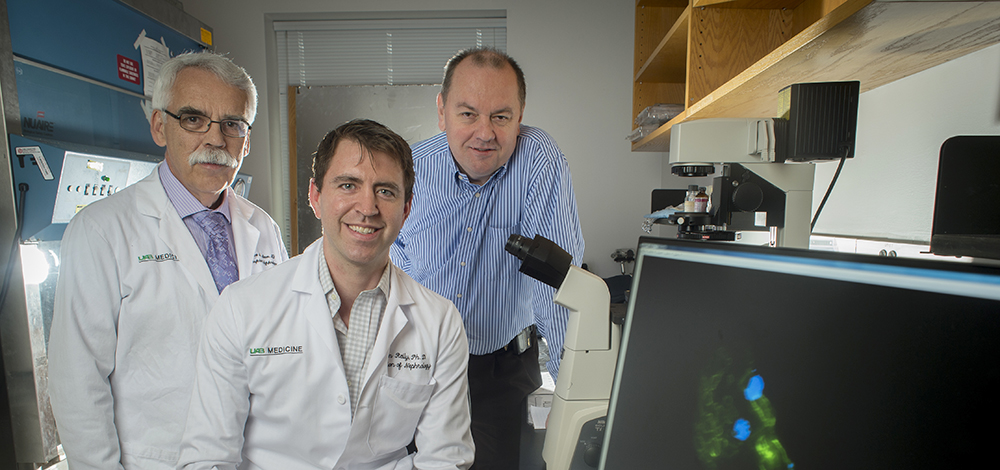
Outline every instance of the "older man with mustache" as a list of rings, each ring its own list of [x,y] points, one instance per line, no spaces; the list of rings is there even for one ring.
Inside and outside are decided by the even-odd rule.
[[[49,345],[50,398],[62,442],[71,469],[175,469],[192,387],[195,354],[204,319],[227,285],[288,259],[277,224],[262,210],[229,189],[250,147],[249,134],[256,110],[257,92],[247,72],[221,55],[205,52],[182,55],[165,62],[154,90],[150,132],[154,141],[165,149],[165,160],[144,180],[83,209],[68,224],[62,243],[62,258]]]

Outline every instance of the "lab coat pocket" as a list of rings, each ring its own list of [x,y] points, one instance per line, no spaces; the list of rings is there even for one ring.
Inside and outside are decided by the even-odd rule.
[[[400,450],[410,443],[413,438],[418,421],[433,392],[434,384],[416,384],[386,376],[381,376],[377,393],[370,416],[371,420],[368,438],[368,444],[373,456]]]

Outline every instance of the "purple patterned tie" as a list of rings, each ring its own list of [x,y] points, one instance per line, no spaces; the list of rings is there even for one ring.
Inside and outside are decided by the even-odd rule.
[[[229,252],[228,234],[225,216],[218,212],[208,211],[202,211],[192,215],[194,219],[205,231],[209,238],[205,256],[218,290],[220,294],[225,287],[238,279],[238,271],[235,261]]]

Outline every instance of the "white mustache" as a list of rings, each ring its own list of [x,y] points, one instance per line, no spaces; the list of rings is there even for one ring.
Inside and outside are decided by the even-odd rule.
[[[239,164],[238,161],[224,150],[216,148],[203,147],[190,154],[188,161],[191,166],[201,163],[220,165],[232,168],[237,168]]]

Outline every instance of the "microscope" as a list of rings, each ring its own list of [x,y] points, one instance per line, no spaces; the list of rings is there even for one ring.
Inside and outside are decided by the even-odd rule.
[[[737,240],[739,230],[769,231],[769,246],[808,248],[811,229],[814,162],[854,157],[858,99],[860,82],[805,83],[788,86],[779,93],[779,118],[715,118],[683,122],[672,126],[668,160],[673,174],[684,177],[702,177],[714,174],[718,164],[722,174],[712,180],[711,210],[703,212],[675,212],[665,219],[667,224],[677,225],[677,238],[704,240]]]
[[[560,368],[548,421],[542,455],[548,470],[560,470],[596,468],[600,455],[608,407],[621,338],[621,326],[612,322],[610,308],[610,294],[606,282],[597,275],[571,264],[572,256],[550,240],[536,235],[533,240],[513,233],[508,239],[505,250],[522,260],[521,272],[557,289],[553,301],[570,310]]]

